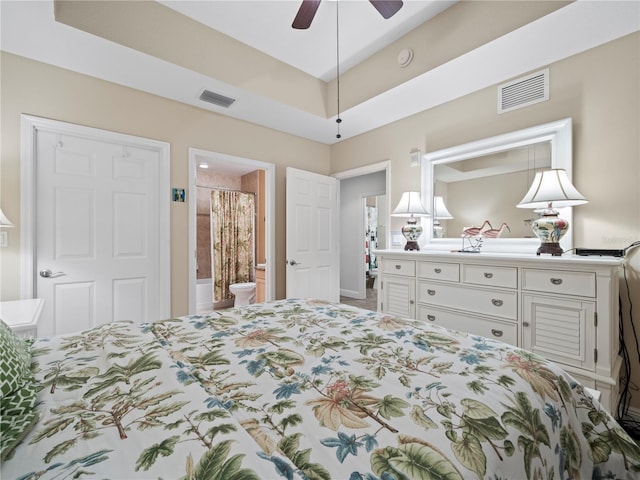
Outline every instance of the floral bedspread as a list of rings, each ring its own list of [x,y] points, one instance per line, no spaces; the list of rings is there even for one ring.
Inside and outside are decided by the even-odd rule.
[[[351,307],[316,301],[291,299],[138,325],[116,322],[78,334],[37,340],[33,347],[34,370],[40,384],[40,421],[1,470],[2,478],[222,479],[342,479],[346,480],[467,479],[515,480],[544,479],[640,479],[640,449],[584,389],[554,364],[525,351],[492,340]]]

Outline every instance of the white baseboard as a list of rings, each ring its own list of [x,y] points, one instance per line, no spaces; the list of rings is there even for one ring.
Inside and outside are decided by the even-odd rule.
[[[340,295],[343,296],[350,298],[362,300],[366,298],[361,298],[359,292],[350,290],[342,289],[340,289]]]

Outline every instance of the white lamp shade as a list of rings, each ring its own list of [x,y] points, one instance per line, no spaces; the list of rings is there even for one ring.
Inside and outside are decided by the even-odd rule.
[[[403,217],[422,216],[429,216],[430,214],[423,204],[420,197],[420,192],[404,192],[400,201],[392,213],[393,216]]]
[[[452,219],[454,218],[448,210],[445,205],[443,197],[439,196],[434,196],[434,213],[433,217],[437,219]]]
[[[551,204],[557,208],[579,205],[588,203],[588,200],[583,197],[571,183],[564,169],[552,169],[537,173],[529,190],[521,201],[517,206],[519,208],[546,208]]]
[[[9,227],[14,227],[14,225],[5,215],[0,208],[0,227],[8,228]]]

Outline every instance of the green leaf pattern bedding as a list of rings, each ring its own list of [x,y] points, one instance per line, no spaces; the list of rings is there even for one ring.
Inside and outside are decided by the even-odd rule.
[[[563,479],[632,479],[640,477],[640,449],[588,393],[556,365],[530,353],[499,342],[352,307],[310,300],[290,299],[139,325],[117,321],[79,334],[37,340],[32,348],[34,375],[42,388],[38,396],[40,419],[2,469],[2,478],[30,479],[97,478],[126,479],[343,479],[347,480],[468,479],[506,480]]]

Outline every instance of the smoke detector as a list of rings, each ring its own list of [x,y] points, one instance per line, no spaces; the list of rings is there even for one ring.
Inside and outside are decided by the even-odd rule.
[[[398,65],[403,68],[409,65],[412,61],[414,54],[413,50],[411,48],[407,48],[402,50],[398,53],[397,59]]]

